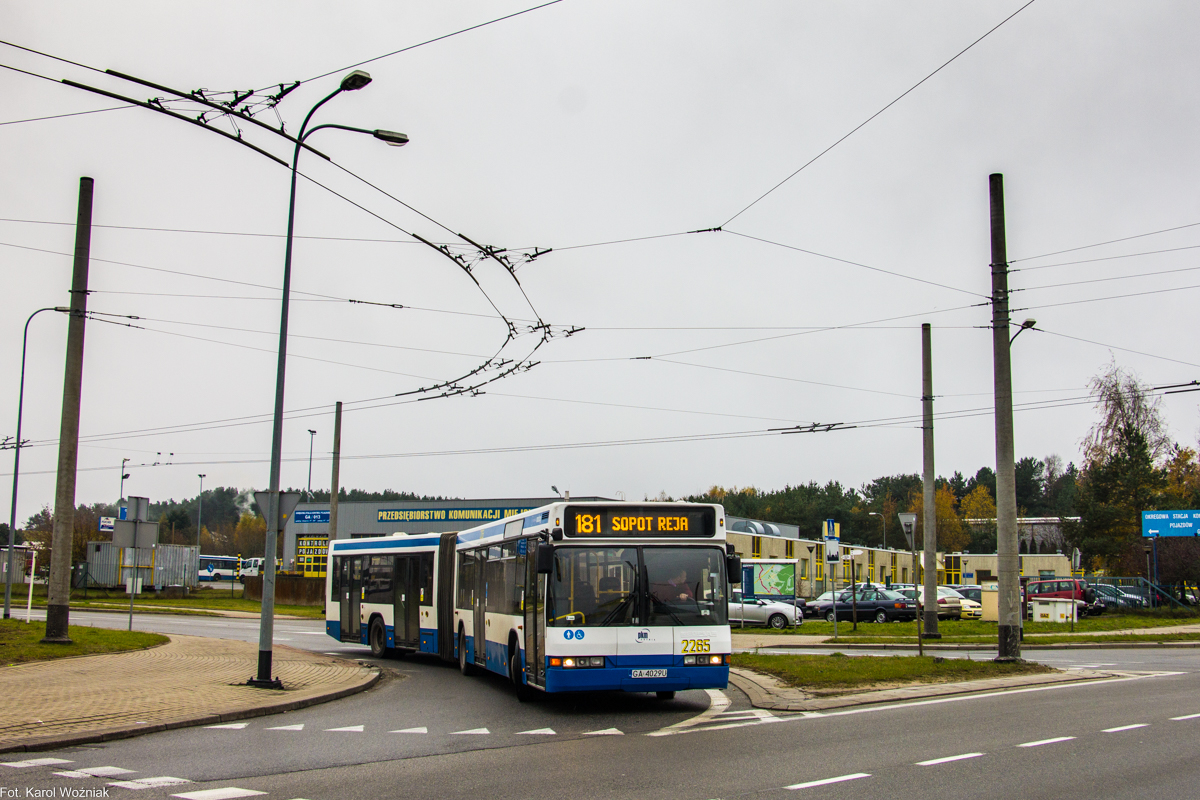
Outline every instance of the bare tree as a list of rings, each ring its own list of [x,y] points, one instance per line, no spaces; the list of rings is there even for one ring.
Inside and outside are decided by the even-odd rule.
[[[1137,433],[1144,437],[1154,463],[1159,463],[1171,453],[1172,443],[1162,416],[1161,398],[1149,397],[1149,388],[1133,374],[1111,362],[1106,372],[1093,378],[1089,383],[1090,392],[1096,399],[1100,416],[1083,441],[1083,452],[1088,463],[1098,463],[1124,450],[1132,434]]]

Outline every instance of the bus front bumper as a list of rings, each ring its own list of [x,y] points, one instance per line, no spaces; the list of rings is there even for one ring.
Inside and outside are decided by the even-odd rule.
[[[546,692],[576,691],[603,691],[607,690],[641,692],[676,691],[691,689],[725,689],[728,685],[729,668],[725,666],[675,666],[643,669],[624,667],[616,667],[567,669],[554,667],[547,669],[545,677]],[[665,671],[665,677],[634,677],[636,673],[656,672]]]

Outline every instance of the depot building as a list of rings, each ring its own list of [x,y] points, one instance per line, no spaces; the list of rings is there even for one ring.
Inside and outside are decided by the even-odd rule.
[[[283,569],[313,577],[324,577],[329,538],[346,539],[390,535],[396,533],[416,534],[460,531],[556,502],[564,498],[554,497],[467,499],[463,500],[338,502],[337,532],[329,531],[330,506],[328,502],[300,503],[284,526]],[[576,501],[615,501],[611,498],[595,497],[575,497]]]

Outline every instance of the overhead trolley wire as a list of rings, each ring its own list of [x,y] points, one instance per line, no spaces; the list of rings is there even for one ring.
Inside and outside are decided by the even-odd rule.
[[[1048,257],[1122,242],[1200,226],[1200,222],[1196,222],[1124,237],[1086,245],[1030,256],[1009,260],[1009,264]]]
[[[1031,5],[1036,0],[1030,0],[1006,17],[993,27],[942,64],[919,81],[827,147],[786,177],[759,196],[724,222],[721,227],[726,226],[797,175],[854,134],[937,74]]]
[[[562,2],[562,0],[551,0],[545,3],[449,33],[378,56],[325,72],[300,82],[305,83],[368,64],[433,43],[510,19]],[[265,91],[276,86],[273,84],[258,91]]]

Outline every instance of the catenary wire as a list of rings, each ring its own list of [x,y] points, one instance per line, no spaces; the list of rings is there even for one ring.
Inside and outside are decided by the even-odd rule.
[[[320,74],[300,82],[305,83],[341,72],[348,69],[352,69],[433,43],[510,19],[562,2],[562,0],[549,0],[551,1],[481,23],[446,34],[381,55]],[[259,90],[264,91],[276,85],[272,85]]]
[[[937,74],[1035,2],[1035,0],[1029,0],[1026,3],[1006,17],[993,27],[919,81],[823,150],[781,181],[762,194],[725,221],[721,227],[726,226],[797,175],[854,134]]]
[[[747,234],[726,229],[722,229],[727,233],[740,237],[822,258],[904,279],[913,281],[983,298],[989,297],[988,295],[954,286],[937,282],[890,270],[869,265],[863,263],[825,254]]]
[[[40,117],[0,122],[0,126],[3,126],[58,119],[86,115],[101,113],[109,111],[123,110],[131,108],[133,106],[121,106],[77,112],[66,113]]]
[[[1034,256],[1028,256],[1016,259],[1010,259],[1009,264],[1048,257],[1108,245],[1185,229],[1193,227],[1200,226],[1200,222],[1196,222],[1173,227],[1119,238],[1091,244],[1045,253]]]

